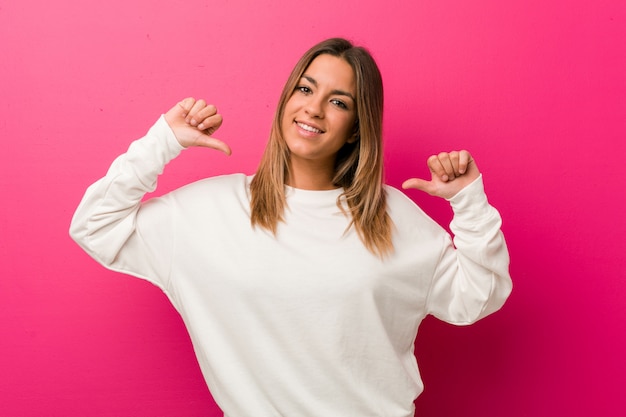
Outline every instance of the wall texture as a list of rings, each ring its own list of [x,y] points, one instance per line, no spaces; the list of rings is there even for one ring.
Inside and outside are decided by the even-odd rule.
[[[158,115],[184,96],[206,97],[219,107],[226,121],[218,136],[235,150],[231,158],[205,150],[190,150],[169,166],[157,190],[161,193],[204,176],[240,171],[252,173],[261,154],[282,83],[299,55],[312,44],[329,36],[345,36],[369,47],[379,62],[386,86],[385,136],[388,183],[398,185],[409,176],[426,175],[425,158],[436,151],[463,148],[471,150],[483,171],[490,200],[501,210],[511,252],[514,293],[502,311],[471,327],[457,328],[429,319],[421,327],[416,350],[427,389],[417,402],[418,416],[621,416],[626,406],[623,390],[626,383],[626,273],[624,203],[626,137],[626,7],[622,0],[515,0],[319,1],[172,0],[168,1],[0,0],[0,375],[0,414],[4,416],[220,416],[204,385],[182,323],[163,295],[149,284],[104,270],[80,251],[67,235],[69,220],[85,188],[105,172],[111,160],[145,132]],[[444,226],[451,215],[445,203],[412,191],[410,195]]]

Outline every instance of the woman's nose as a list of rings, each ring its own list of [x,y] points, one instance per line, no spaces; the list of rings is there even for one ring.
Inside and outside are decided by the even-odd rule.
[[[312,97],[306,102],[305,110],[308,115],[312,117],[322,118],[324,116],[323,101],[320,99]]]

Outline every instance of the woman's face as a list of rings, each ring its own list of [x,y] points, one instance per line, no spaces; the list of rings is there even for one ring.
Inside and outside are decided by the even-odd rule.
[[[310,63],[285,106],[281,125],[283,136],[290,151],[292,165],[298,162],[317,163],[321,166],[334,166],[336,154],[346,142],[353,142],[355,137],[356,103],[356,89],[354,73],[351,66],[344,59],[327,54],[321,54]]]

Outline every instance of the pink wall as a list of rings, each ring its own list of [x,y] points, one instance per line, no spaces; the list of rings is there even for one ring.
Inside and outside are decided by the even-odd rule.
[[[145,131],[162,111],[187,94],[208,98],[218,105],[226,120],[219,137],[229,142],[235,154],[230,158],[204,150],[192,150],[168,166],[159,193],[203,176],[236,171],[253,172],[263,147],[280,87],[296,59],[307,47],[325,37],[341,35],[369,46],[378,60],[386,83],[386,125],[388,181],[397,186],[404,178],[425,173],[424,159],[434,151],[464,147],[472,150],[482,169],[491,201],[501,210],[512,256],[513,296],[502,311],[469,328],[457,328],[428,319],[421,328],[417,350],[427,389],[417,403],[420,416],[622,416],[626,406],[626,285],[624,199],[626,142],[626,6],[622,0],[499,1],[431,0],[417,1],[321,0],[313,2],[173,0],[160,2],[148,1],[25,0],[0,2],[0,237],[0,416],[219,416],[203,383],[182,323],[161,293],[147,283],[104,270],[79,250],[66,234],[70,217],[85,188],[105,171],[112,159]],[[451,215],[445,204],[414,192],[409,194],[439,221],[447,224]]]

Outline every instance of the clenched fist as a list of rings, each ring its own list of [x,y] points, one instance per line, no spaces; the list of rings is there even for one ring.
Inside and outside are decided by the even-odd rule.
[[[428,158],[427,162],[431,175],[431,180],[427,181],[422,179],[414,178],[408,180],[403,183],[402,187],[406,189],[411,188],[420,190],[426,192],[431,195],[448,199],[451,198],[481,175],[475,162],[467,150],[458,151],[443,152]]]
[[[221,115],[217,112],[217,108],[213,105],[207,104],[203,99],[186,98],[170,109],[165,115],[165,120],[173,131],[179,143],[184,147],[196,146],[212,148],[223,152],[229,156],[231,153],[231,149],[227,144],[211,136],[221,125],[223,120]]]

